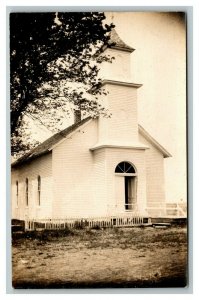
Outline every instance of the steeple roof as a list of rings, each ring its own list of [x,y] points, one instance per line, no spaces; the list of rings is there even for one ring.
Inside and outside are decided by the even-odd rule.
[[[113,43],[114,45],[110,47],[113,48],[129,52],[133,52],[135,49],[129,46],[123,42],[117,33],[115,29],[112,29],[110,35],[110,43]]]

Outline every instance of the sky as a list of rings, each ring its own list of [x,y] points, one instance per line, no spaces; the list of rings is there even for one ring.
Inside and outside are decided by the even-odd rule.
[[[184,15],[177,13],[139,12],[117,12],[113,13],[107,13],[107,19],[112,21],[116,26],[115,28],[121,39],[127,44],[135,49],[131,57],[132,62],[131,66],[133,82],[144,84],[138,91],[138,121],[157,141],[171,153],[172,157],[165,159],[165,184],[166,200],[175,202],[182,201],[186,201],[186,29]]]

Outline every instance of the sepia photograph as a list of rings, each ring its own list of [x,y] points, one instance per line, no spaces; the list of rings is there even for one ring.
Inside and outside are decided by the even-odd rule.
[[[12,289],[62,289],[123,288],[185,288],[189,285],[188,266],[188,248],[187,149],[187,17],[185,11],[69,11],[62,11],[55,8],[55,12],[13,11],[9,13],[10,121],[11,184],[10,192],[11,224]]]

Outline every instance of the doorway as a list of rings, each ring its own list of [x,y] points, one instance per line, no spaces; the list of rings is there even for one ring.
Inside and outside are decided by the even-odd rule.
[[[125,193],[125,210],[133,210],[133,209],[135,205],[135,177],[127,176],[124,177]]]
[[[137,200],[136,201],[137,195],[137,173],[135,168],[131,163],[124,161],[117,165],[115,169],[116,179],[116,205],[120,207],[123,211],[132,211],[136,210],[136,206]]]

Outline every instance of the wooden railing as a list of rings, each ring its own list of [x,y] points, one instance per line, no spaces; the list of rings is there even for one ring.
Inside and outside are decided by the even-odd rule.
[[[166,203],[166,212],[168,216],[173,215],[179,217],[187,217],[187,209],[186,204],[182,203]]]
[[[149,216],[163,217],[180,218],[180,217],[185,218],[187,217],[187,208],[185,203],[178,203],[166,202],[164,207],[158,206],[149,206],[147,209]],[[155,213],[155,214],[152,215],[152,211],[156,212]]]
[[[58,219],[49,219],[25,220],[25,229],[26,231],[37,230],[46,230],[44,229],[53,230],[61,229],[63,230],[67,228],[71,229],[74,228],[86,228],[84,227],[92,228],[101,227],[99,228],[116,227],[129,227],[141,225],[146,224],[147,224],[151,221],[146,217],[134,215],[123,216],[124,215],[120,216],[97,217],[81,218],[78,217],[76,218]]]

